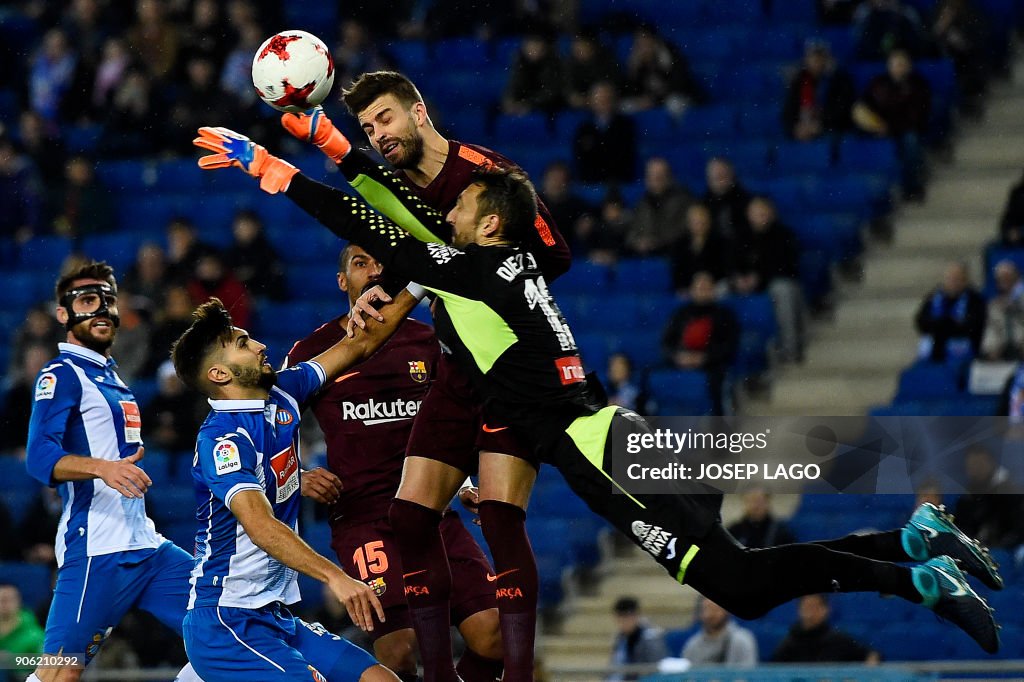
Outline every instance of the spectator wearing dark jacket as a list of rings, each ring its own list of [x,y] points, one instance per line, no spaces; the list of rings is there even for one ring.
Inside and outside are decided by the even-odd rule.
[[[749,228],[747,221],[747,208],[752,196],[738,181],[733,164],[725,158],[716,157],[709,160],[706,167],[706,182],[708,188],[703,200],[710,210],[715,231],[722,236],[735,241],[744,237]]]
[[[676,243],[671,253],[671,257],[674,289],[678,292],[683,292],[689,288],[696,273],[703,271],[709,273],[717,284],[727,279],[732,274],[734,245],[731,241],[721,236],[714,228],[710,211],[702,202],[690,206],[686,214],[686,235]]]
[[[728,368],[735,357],[739,341],[739,326],[732,311],[716,302],[713,277],[707,273],[696,273],[690,287],[690,301],[675,312],[664,331],[662,338],[662,347],[665,359],[669,364],[680,369],[705,371],[707,378],[709,393],[712,399],[714,414],[720,415],[725,413],[725,381]]]
[[[244,286],[225,265],[221,256],[213,251],[200,256],[196,264],[194,275],[187,285],[193,304],[197,306],[205,302],[211,297],[219,298],[230,312],[235,324],[242,328],[249,328],[252,321],[252,306],[250,294]]]
[[[611,658],[611,665],[655,664],[669,655],[664,639],[663,631],[649,623],[641,614],[638,600],[632,597],[622,597],[616,601],[613,609],[618,630],[613,646]],[[626,675],[616,674],[607,678],[609,682],[638,679],[636,675]]]
[[[986,315],[986,304],[980,293],[970,285],[966,263],[956,262],[947,266],[941,284],[924,298],[915,319],[916,327],[921,336],[919,347],[919,357],[934,362],[943,362],[949,359],[966,360],[978,355],[984,332]]]
[[[565,88],[570,106],[574,108],[582,108],[587,106],[591,89],[598,83],[607,82],[618,85],[621,81],[621,75],[612,51],[601,44],[593,33],[585,31],[574,35],[570,48],[570,53],[565,65]]]
[[[1012,481],[1007,468],[1001,465],[990,451],[980,446],[968,451],[965,458],[966,492],[956,503],[955,512],[957,523],[963,531],[989,547],[1014,547],[1024,542],[1024,492]],[[1010,456],[1020,456],[1016,452]]]
[[[686,232],[686,213],[693,200],[689,192],[676,182],[668,161],[660,156],[648,160],[645,167],[645,192],[636,207],[632,224],[626,235],[626,246],[632,253],[643,256],[668,254]]]
[[[1000,222],[1000,229],[1002,244],[1008,247],[1024,247],[1024,176],[1020,181],[1011,188]]]
[[[633,120],[619,112],[615,86],[604,81],[594,86],[590,93],[590,106],[591,116],[580,124],[575,133],[573,147],[577,168],[577,175],[583,182],[630,182],[636,177],[636,132]]]
[[[783,114],[784,129],[789,136],[800,141],[812,140],[824,134],[840,134],[852,128],[851,113],[856,97],[853,79],[846,70],[836,65],[826,42],[814,41],[806,49],[802,68],[791,80],[787,91]]]
[[[774,205],[767,197],[755,197],[750,201],[747,211],[749,233],[739,240],[734,285],[737,292],[743,295],[766,292],[771,295],[779,328],[778,342],[781,361],[786,362],[801,362],[803,357],[805,322],[805,307],[799,280],[799,246],[794,232],[778,220]]]
[[[642,25],[635,30],[632,46],[626,63],[623,97],[629,111],[638,111],[663,106],[672,112],[680,113],[689,101],[701,100],[702,93],[691,73],[687,60],[681,52],[660,36],[652,26]]]
[[[799,602],[798,620],[791,628],[788,634],[775,651],[771,661],[791,663],[858,662],[863,662],[872,665],[877,664],[880,659],[878,653],[859,643],[848,634],[837,629],[829,622],[830,612],[828,596],[821,594],[803,596]]]
[[[235,216],[233,224],[234,241],[225,254],[227,263],[235,275],[252,295],[277,300],[287,299],[287,290],[285,282],[284,268],[276,251],[265,234],[263,223],[258,214],[250,210],[241,210]]]
[[[929,40],[920,17],[915,10],[907,6],[900,0],[866,0],[855,10],[853,17],[857,57],[863,60],[879,60],[896,49],[905,50],[916,56],[922,56],[929,46]]]
[[[763,488],[753,488],[744,493],[743,498],[744,513],[740,520],[728,526],[728,531],[744,546],[750,548],[760,548],[793,543],[798,541],[787,524],[774,516],[771,507],[771,494]]]
[[[892,138],[901,161],[903,191],[906,198],[915,200],[924,198],[925,160],[923,146],[923,138],[927,130],[931,105],[931,89],[927,80],[913,69],[913,64],[907,51],[896,50],[890,54],[887,63],[887,72],[874,78],[869,84],[861,100],[855,104],[853,111],[853,121],[863,130],[876,136]]]
[[[512,67],[512,73],[503,98],[503,110],[509,114],[520,115],[533,112],[554,112],[564,106],[563,90],[564,76],[561,60],[546,37],[537,33],[526,35]]]

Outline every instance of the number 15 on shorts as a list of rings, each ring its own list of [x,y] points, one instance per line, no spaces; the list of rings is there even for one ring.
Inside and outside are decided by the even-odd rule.
[[[371,574],[376,575],[387,573],[389,565],[387,555],[383,549],[384,541],[379,540],[368,542],[354,551],[353,562],[359,571],[361,580],[367,580]]]

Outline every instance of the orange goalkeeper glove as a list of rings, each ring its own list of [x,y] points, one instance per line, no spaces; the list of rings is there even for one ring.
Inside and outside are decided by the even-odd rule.
[[[219,127],[202,127],[198,130],[199,136],[192,141],[194,145],[216,153],[201,157],[198,161],[199,167],[206,170],[237,166],[250,175],[260,180],[260,188],[271,194],[287,190],[293,176],[300,171],[292,165],[272,155],[263,147],[253,142],[248,138],[227,128]]]
[[[282,115],[281,121],[282,125],[291,135],[300,140],[313,143],[336,163],[340,163],[351,150],[352,146],[345,136],[334,126],[331,120],[327,117],[322,108],[318,106],[307,113],[286,113]]]

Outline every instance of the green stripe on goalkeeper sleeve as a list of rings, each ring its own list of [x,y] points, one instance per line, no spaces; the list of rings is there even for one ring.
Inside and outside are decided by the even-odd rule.
[[[566,431],[578,449],[591,464],[599,471],[619,490],[642,509],[647,508],[631,495],[608,474],[603,465],[607,439],[610,432],[611,423],[619,406],[610,405],[591,415],[575,419]]]
[[[360,174],[349,183],[371,206],[391,220],[419,241],[424,242],[444,243],[442,239],[435,234],[418,219],[401,201],[393,192],[373,178],[364,174]]]

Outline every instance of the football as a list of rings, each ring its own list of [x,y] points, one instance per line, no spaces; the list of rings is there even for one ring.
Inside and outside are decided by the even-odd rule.
[[[302,30],[288,30],[273,35],[260,46],[253,59],[252,76],[255,88],[260,98],[275,109],[286,112],[297,113],[313,108],[323,102],[332,88],[334,79],[334,67],[332,58],[325,44],[315,36]]]

